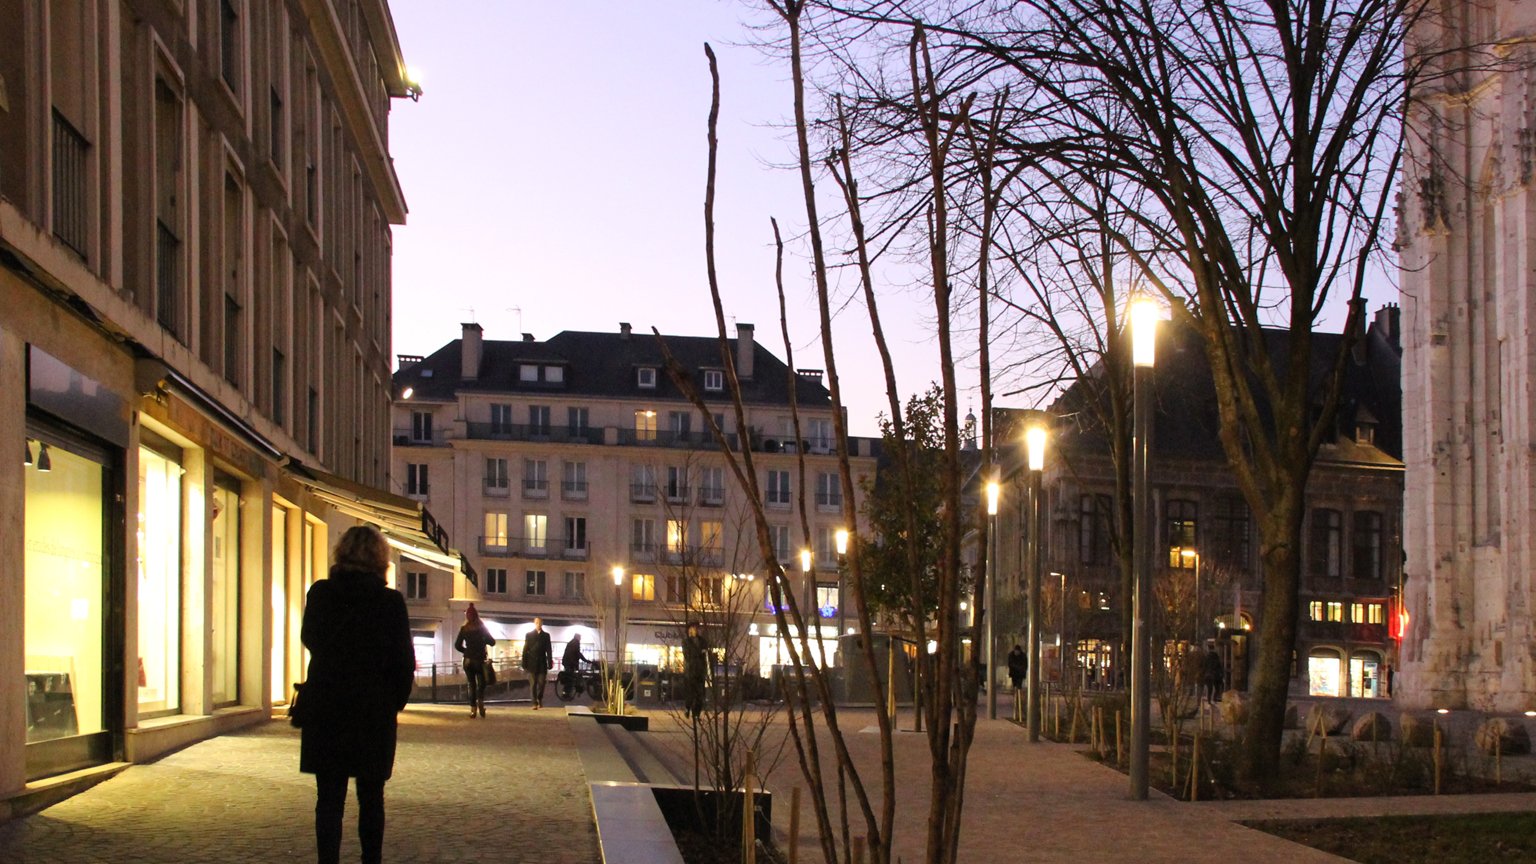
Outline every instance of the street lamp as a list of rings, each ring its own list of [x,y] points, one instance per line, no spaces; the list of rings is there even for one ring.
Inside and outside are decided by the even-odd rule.
[[[613,702],[616,714],[623,714],[622,660],[620,638],[620,625],[621,589],[624,583],[625,571],[621,565],[614,565],[611,571],[614,587],[613,619],[614,623],[614,649],[615,657],[611,680],[613,691]]]
[[[846,558],[850,534],[847,528],[840,528],[835,530],[834,539],[835,548],[838,559],[838,592],[837,599],[839,644],[846,629]]]
[[[1192,642],[1198,649],[1203,640],[1201,614],[1201,556],[1197,550],[1183,547],[1180,551],[1180,557],[1188,564],[1192,559],[1194,570],[1193,632]]]
[[[1038,743],[1040,731],[1040,596],[1042,560],[1044,548],[1041,537],[1042,511],[1042,481],[1047,435],[1044,425],[1032,425],[1026,429],[1025,438],[1028,469],[1028,520],[1027,545],[1028,571],[1027,624],[1026,727],[1029,741]]]
[[[1000,491],[1000,486],[994,469],[994,477],[985,484],[986,511],[989,518],[985,566],[985,593],[984,650],[987,681],[988,705],[988,719],[997,720],[997,679],[995,656],[996,580],[996,549],[997,519]]]
[[[801,619],[807,627],[814,626],[817,638],[818,653],[824,655],[820,645],[821,626],[820,621],[820,611],[817,602],[815,582],[811,575],[813,559],[811,549],[807,547],[801,549],[799,555],[803,580],[805,584],[805,595],[807,599],[804,607],[805,611]],[[817,660],[824,666],[824,656],[820,656]]]
[[[1152,548],[1150,514],[1149,466],[1152,398],[1151,387],[1155,355],[1156,329],[1159,311],[1149,297],[1139,297],[1132,300],[1129,309],[1133,366],[1133,438],[1132,442],[1133,520],[1133,579],[1132,644],[1130,780],[1133,800],[1148,799],[1148,761],[1149,757],[1151,642],[1149,620],[1151,603],[1150,578]]]

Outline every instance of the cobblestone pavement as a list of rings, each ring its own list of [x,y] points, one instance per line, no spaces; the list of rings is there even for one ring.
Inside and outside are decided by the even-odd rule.
[[[243,864],[247,862],[313,862],[313,777],[298,773],[299,733],[281,719],[195,744],[149,765],[140,765],[40,813],[0,825],[0,863],[19,864]],[[460,706],[411,706],[402,716],[395,775],[386,788],[387,824],[384,857],[390,864],[533,861],[555,864],[591,864],[599,859],[589,795],[564,711],[493,706],[487,720],[471,720]],[[342,860],[358,860],[354,800],[349,797]]]

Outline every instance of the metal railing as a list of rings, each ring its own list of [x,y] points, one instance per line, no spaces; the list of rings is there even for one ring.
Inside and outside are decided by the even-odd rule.
[[[88,156],[90,145],[83,135],[56,109],[53,113],[52,158],[52,179],[53,231],[57,238],[83,257],[87,254],[89,220],[88,215]]]
[[[540,424],[517,424],[472,421],[467,423],[467,437],[471,439],[601,444],[604,439],[604,429],[600,427],[581,427],[577,428]]]

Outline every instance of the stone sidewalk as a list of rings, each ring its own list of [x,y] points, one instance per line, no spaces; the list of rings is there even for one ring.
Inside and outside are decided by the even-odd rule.
[[[1130,802],[1125,775],[1081,757],[1071,745],[1027,743],[1023,730],[1010,722],[982,720],[970,761],[960,858],[966,862],[1151,862],[1317,864],[1344,860],[1236,824],[1240,820],[1536,810],[1536,794],[1181,804],[1155,793],[1149,802]],[[192,746],[152,764],[140,765],[38,814],[0,824],[0,863],[15,864],[233,864],[312,861],[312,779],[297,772],[298,736],[282,719]],[[570,722],[557,706],[536,713],[525,706],[495,706],[484,722],[461,716],[462,707],[412,705],[403,715],[396,775],[387,788],[386,860],[392,864],[523,861],[556,864],[594,864],[600,859],[585,777]],[[906,864],[921,861],[929,782],[926,736],[903,730],[895,738],[898,799],[896,854]],[[651,710],[652,730],[640,738],[679,777],[691,776],[691,748],[675,713]],[[790,788],[802,783],[792,750],[785,750],[767,781],[775,796],[774,820],[782,848],[788,836]],[[873,770],[879,752],[872,711],[843,709],[840,714],[854,759]],[[809,810],[801,813],[800,861],[820,861]],[[343,860],[356,860],[355,815],[350,801]]]
[[[148,765],[140,765],[40,813],[0,825],[0,863],[17,864],[251,864],[255,862],[313,862],[314,779],[298,772],[299,731],[278,720],[199,743]],[[590,864],[599,858],[588,792],[564,711],[492,706],[487,720],[471,720],[462,707],[412,705],[402,715],[395,775],[386,788],[385,860],[392,863],[533,861],[561,864]],[[355,801],[349,798],[342,859],[356,861]]]

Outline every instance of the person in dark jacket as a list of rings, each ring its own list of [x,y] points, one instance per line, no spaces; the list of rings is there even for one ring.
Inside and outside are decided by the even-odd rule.
[[[396,749],[397,715],[407,705],[416,664],[403,595],[385,585],[390,550],[381,534],[369,526],[349,528],[337,545],[329,578],[316,582],[308,591],[300,638],[311,654],[304,694],[311,713],[301,730],[300,771],[316,775],[315,833],[319,864],[338,864],[348,778],[354,778],[359,809],[358,826],[363,864],[381,863],[384,826],[384,785],[391,776]]]
[[[1201,675],[1205,698],[1212,703],[1220,701],[1220,696],[1225,677],[1223,664],[1219,654],[1214,647],[1209,647],[1203,658]]]
[[[536,711],[542,707],[542,700],[547,678],[547,673],[553,665],[552,643],[549,634],[542,629],[542,618],[535,618],[533,630],[526,635],[521,660],[521,667],[529,674],[533,706]]]
[[[685,707],[685,715],[696,719],[701,715],[704,703],[706,667],[708,663],[708,651],[705,641],[699,634],[697,625],[689,623],[683,643]]]
[[[1007,656],[1007,665],[1009,677],[1014,691],[1020,691],[1023,687],[1028,665],[1028,656],[1019,644],[1015,644]]]
[[[463,657],[463,665],[466,676],[468,699],[472,717],[486,717],[484,697],[486,682],[487,650],[495,641],[479,616],[475,606],[472,602],[466,609],[466,619],[456,637],[455,648]]]

